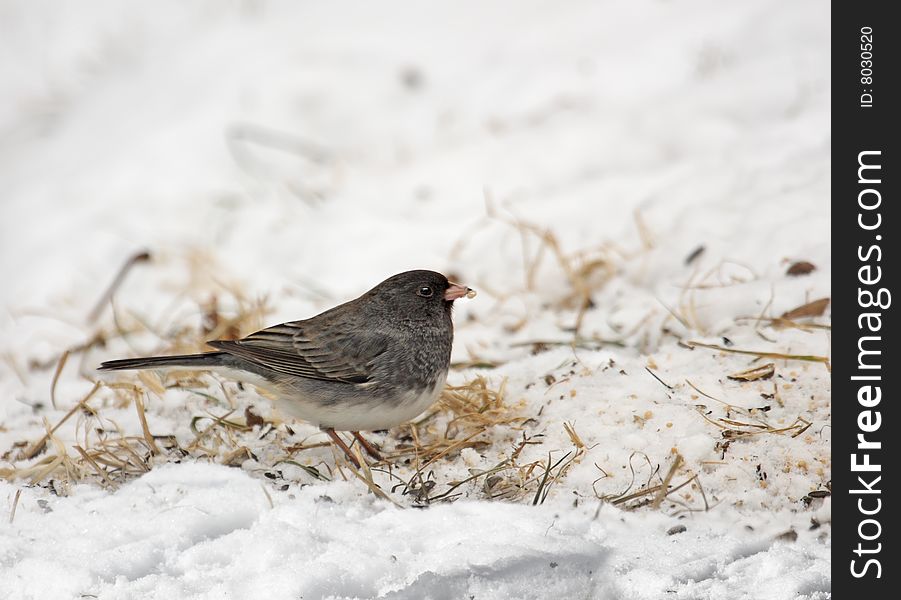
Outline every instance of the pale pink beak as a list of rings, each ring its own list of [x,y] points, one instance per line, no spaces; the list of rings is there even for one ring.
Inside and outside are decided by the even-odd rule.
[[[447,290],[445,292],[444,297],[445,301],[453,301],[462,297],[474,295],[474,290],[468,287],[455,283],[451,283]]]

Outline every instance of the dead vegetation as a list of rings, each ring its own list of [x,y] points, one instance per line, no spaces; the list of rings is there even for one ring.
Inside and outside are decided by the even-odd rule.
[[[569,448],[550,447],[535,458],[546,437],[532,430],[541,422],[543,406],[530,406],[508,398],[506,381],[474,376],[461,386],[448,386],[434,408],[415,422],[385,434],[380,441],[383,461],[366,463],[357,444],[351,444],[362,467],[357,468],[336,452],[328,461],[321,452],[331,444],[318,437],[298,440],[289,423],[263,418],[234,398],[235,388],[218,379],[177,370],[162,380],[150,371],[108,382],[93,382],[92,390],[54,424],[44,419],[45,434],[37,440],[19,442],[2,457],[16,466],[0,470],[0,477],[21,479],[64,493],[70,483],[88,481],[112,489],[162,463],[190,460],[208,461],[257,472],[283,488],[298,478],[282,471],[293,466],[313,480],[355,480],[386,501],[420,506],[452,501],[465,496],[542,504],[557,484],[591,452],[573,423],[560,424],[572,444]],[[128,343],[139,336],[159,338],[158,353],[190,353],[204,350],[207,339],[235,339],[261,328],[267,311],[265,299],[248,299],[239,289],[200,275],[209,267],[202,256],[193,256],[188,265],[205,291],[196,301],[193,325],[173,308],[155,321],[116,306],[115,294],[131,268],[152,259],[147,252],[129,258],[87,319],[94,323],[107,305],[113,317],[84,343],[61,352],[56,361],[28,365],[33,369],[55,368],[50,396],[53,407],[64,403],[57,398],[56,384],[70,360],[117,339]],[[624,346],[627,338],[651,323],[650,314],[618,340],[604,340],[582,333],[584,317],[595,305],[593,299],[627,259],[654,248],[654,237],[637,213],[635,217],[642,247],[631,254],[609,243],[570,253],[549,229],[521,219],[502,215],[488,201],[488,217],[516,229],[522,241],[525,289],[538,292],[537,274],[549,257],[568,284],[549,309],[577,315],[571,325],[561,327],[566,339],[521,341],[537,354],[557,345],[593,350],[611,345]],[[647,455],[635,453],[629,458],[630,484],[614,493],[593,493],[597,499],[627,509],[672,507],[678,512],[706,510],[711,506],[698,475],[676,451],[664,473]],[[788,426],[776,426],[767,420],[768,405],[747,409],[713,397],[685,380],[699,395],[717,403],[718,413],[700,401],[691,408],[717,430],[717,449],[725,460],[730,444],[766,435],[800,436],[813,424],[801,415]],[[705,333],[695,298],[696,291],[742,284],[757,278],[751,268],[723,261],[707,271],[700,271],[701,245],[687,261],[696,270],[683,287],[676,307],[668,307],[660,329],[672,336],[666,321],[676,319],[690,332]],[[747,349],[682,339],[678,343],[687,350],[703,349],[753,357],[751,367],[722,375],[737,384],[767,381],[776,375],[777,361],[802,361],[829,364],[829,357],[769,350]],[[180,439],[168,432],[153,432],[145,417],[147,398],[161,398],[174,388],[196,397],[202,412],[190,418],[191,439]],[[829,298],[807,302],[778,316],[765,316],[770,304],[757,317],[738,317],[735,324],[752,326],[762,339],[773,342],[762,333],[787,329],[828,330],[829,325],[816,321],[828,308]],[[468,467],[466,477],[450,476],[448,466],[460,466],[465,448],[498,459],[491,467]],[[140,422],[140,434],[129,433],[103,414],[110,408],[133,408]],[[55,433],[74,418],[79,436],[69,447]],[[640,483],[632,460],[642,456],[651,474]],[[492,368],[500,365],[475,359],[462,368]],[[647,371],[672,394],[677,390],[648,367]],[[197,297],[197,291],[182,290],[178,297]],[[771,396],[779,404],[778,390]]]
[[[437,499],[454,499],[452,491],[465,482],[447,482],[451,490],[435,499],[422,491],[434,484],[435,467],[443,461],[456,461],[464,448],[485,449],[498,435],[498,428],[506,429],[513,438],[526,420],[505,397],[505,380],[494,388],[485,377],[476,377],[462,386],[447,386],[435,408],[416,422],[387,434],[383,447],[384,461],[357,470],[336,455],[334,462],[305,458],[309,451],[331,445],[325,442],[289,443],[294,433],[289,423],[265,420],[248,408],[239,414],[232,386],[220,379],[190,371],[170,371],[163,380],[151,370],[119,375],[115,380],[91,380],[92,389],[54,424],[44,418],[45,434],[35,441],[18,443],[2,456],[15,466],[0,469],[0,477],[25,480],[34,485],[48,485],[63,491],[69,484],[88,481],[112,489],[160,464],[189,458],[240,467],[247,463],[270,478],[282,478],[278,470],[286,465],[296,466],[314,479],[326,480],[336,477],[356,477],[379,496],[388,497],[374,480],[373,473],[388,473],[389,480],[406,477],[402,494],[427,503]],[[219,286],[233,308],[228,313],[221,308],[218,294],[210,294],[198,305],[199,326],[183,325],[181,320],[159,327],[144,318],[115,307],[115,292],[133,266],[150,258],[145,252],[128,259],[87,320],[94,321],[107,304],[113,309],[112,325],[98,330],[89,343],[63,351],[56,362],[50,395],[53,406],[65,404],[56,394],[57,383],[71,357],[114,340],[151,335],[163,340],[158,353],[189,353],[203,350],[206,340],[240,337],[261,328],[266,303],[247,299],[236,289]],[[173,388],[197,397],[205,413],[191,417],[190,430],[194,438],[184,441],[171,434],[153,432],[145,417],[146,398],[161,398]],[[133,406],[142,432],[138,435],[130,434],[104,415],[106,408],[119,409]],[[57,435],[59,429],[74,420],[78,441],[66,445]],[[562,464],[551,465],[539,489],[546,490],[561,473]],[[520,485],[524,493],[532,488],[534,479],[526,473]],[[202,258],[194,258],[191,268],[200,269]],[[261,448],[268,448],[265,457],[259,455]],[[34,369],[50,365],[32,365]]]
[[[362,467],[358,470],[337,453],[334,462],[313,464],[303,456],[310,450],[327,447],[330,443],[284,443],[293,432],[289,424],[265,421],[248,408],[242,416],[229,409],[194,416],[189,426],[194,438],[181,443],[174,435],[154,435],[145,418],[144,398],[176,388],[207,397],[212,395],[196,390],[198,381],[187,373],[167,379],[165,386],[150,373],[142,373],[138,383],[95,383],[91,391],[52,426],[45,420],[46,434],[34,442],[11,449],[3,458],[27,465],[0,470],[0,477],[26,480],[33,485],[48,484],[57,487],[88,480],[113,490],[130,478],[147,472],[156,465],[190,458],[239,467],[250,461],[253,469],[276,474],[280,465],[295,465],[314,479],[357,478],[378,496],[397,502],[376,482],[373,472],[404,483],[391,486],[390,492],[409,497],[415,505],[457,499],[460,486],[482,478],[486,497],[517,498],[535,491],[536,502],[543,501],[552,485],[561,478],[581,450],[565,455],[562,459],[520,464],[517,460],[522,448],[531,442],[525,433],[510,457],[493,469],[473,472],[471,477],[461,481],[437,482],[438,467],[444,461],[456,461],[464,448],[485,449],[506,431],[512,440],[528,419],[505,401],[504,382],[494,389],[484,377],[477,377],[464,385],[447,387],[435,409],[412,424],[389,433],[383,445],[384,460],[370,465],[359,456]],[[109,405],[120,404],[124,396],[137,413],[143,435],[127,435],[104,415],[96,396],[103,388]],[[78,419],[79,440],[68,447],[54,433],[74,416]],[[266,465],[256,451],[262,441],[275,448],[271,464]],[[217,407],[228,403],[224,385],[221,397],[212,396]],[[503,485],[491,476],[505,474]]]
[[[564,277],[566,284],[565,292],[554,301],[554,309],[566,311],[576,311],[575,321],[565,327],[565,331],[572,334],[573,340],[578,340],[586,312],[596,306],[592,296],[616,275],[618,265],[631,254],[613,243],[605,242],[592,247],[570,251],[565,250],[560,238],[549,228],[498,209],[487,189],[485,193],[486,215],[483,225],[499,223],[516,231],[521,243],[525,291],[533,292],[540,290],[538,276],[548,257]],[[636,223],[644,241],[646,250],[652,245],[639,213],[636,213]],[[503,302],[508,295],[480,281],[480,285]],[[460,253],[469,240],[468,236],[458,241],[450,255],[454,256]],[[526,324],[527,318],[509,328],[514,333]]]
[[[725,413],[723,417],[713,418],[709,416],[712,412],[706,404],[696,404],[695,408],[702,417],[708,422],[721,430],[722,441],[717,444],[724,454],[732,441],[749,437],[768,434],[785,435],[797,437],[806,432],[812,423],[799,415],[795,419],[790,425],[779,427],[773,425],[767,421],[766,414],[771,410],[771,406],[766,404],[759,407],[747,408],[734,405],[713,396],[703,391],[690,381],[686,380],[687,384],[702,396],[718,403]]]
[[[625,489],[614,493],[601,494],[595,489],[595,497],[625,510],[635,510],[648,507],[659,510],[666,501],[675,509],[674,516],[687,512],[703,512],[712,508],[698,474],[688,469],[682,456],[675,452],[665,475],[661,476],[660,465],[654,465],[645,453],[634,452],[629,456],[630,481]],[[633,461],[640,458],[651,473],[642,483],[638,484],[638,474]],[[676,494],[687,487],[699,494],[701,503],[693,502],[694,496],[690,493]],[[595,463],[596,468],[603,474],[595,480],[594,486],[609,475]],[[673,483],[677,478],[679,483]]]

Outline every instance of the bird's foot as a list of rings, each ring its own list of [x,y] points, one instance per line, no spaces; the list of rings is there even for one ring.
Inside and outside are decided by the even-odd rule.
[[[332,428],[325,428],[323,430],[331,439],[335,445],[342,450],[352,464],[359,469],[361,466],[357,458],[346,444]]]

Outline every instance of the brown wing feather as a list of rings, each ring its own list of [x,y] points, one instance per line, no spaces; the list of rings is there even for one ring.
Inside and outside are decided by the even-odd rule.
[[[372,373],[372,361],[388,347],[388,338],[375,332],[367,332],[349,328],[330,328],[325,332],[316,332],[317,327],[305,321],[297,321],[274,326],[257,332],[237,341],[224,340],[209,342],[211,346],[283,374],[327,381],[351,383],[364,383],[370,380]]]

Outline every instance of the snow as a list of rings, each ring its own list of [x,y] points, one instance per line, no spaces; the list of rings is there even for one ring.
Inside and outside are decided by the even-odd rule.
[[[0,598],[724,598],[830,598],[830,501],[817,496],[830,485],[830,373],[822,362],[753,357],[685,343],[828,358],[828,329],[783,327],[762,320],[830,295],[828,11],[817,2],[735,4],[645,1],[626,3],[460,2],[451,4],[159,3],[4,3],[0,8],[0,282],[0,474],[9,517],[0,520]],[[454,502],[431,502],[393,487],[416,472],[405,462],[371,475],[390,501],[374,496],[325,444],[290,455],[285,448],[327,440],[303,422],[286,425],[255,389],[207,374],[189,390],[128,373],[105,378],[89,405],[61,424],[46,452],[27,460],[19,455],[90,392],[100,360],[160,352],[196,334],[204,307],[215,295],[224,316],[266,300],[259,326],[309,316],[358,294],[395,272],[415,268],[439,269],[480,291],[476,299],[457,302],[454,362],[497,366],[453,369],[448,383],[457,387],[482,375],[492,390],[504,389],[502,423],[428,467],[434,497],[467,478]],[[157,454],[148,473],[107,483],[87,469],[79,477],[59,469],[36,485],[14,475],[62,453],[80,462],[78,450],[120,435],[143,438],[133,397],[116,384],[141,385],[148,428],[191,452]],[[578,292],[536,226],[587,274],[593,307],[582,316],[579,347],[571,347]],[[219,444],[193,444],[212,414],[240,421],[248,405],[274,427],[219,431]],[[154,257],[131,271],[97,323],[85,319],[125,258],[144,248]],[[50,393],[59,354],[119,325],[140,331],[72,354]],[[614,505],[612,500],[659,483],[679,460],[670,483],[685,486],[653,506],[654,493]],[[534,507],[542,465],[570,459]],[[402,448],[408,427],[369,436],[387,451]],[[773,361],[773,378],[744,382],[725,377]],[[424,439],[440,440],[449,418],[442,414],[421,427]],[[525,484],[520,469],[498,470],[491,486],[485,473],[509,460],[534,467]],[[803,259],[817,266],[808,276],[787,277],[786,268]],[[745,434],[729,441],[721,434],[728,421]]]
[[[771,522],[752,536],[720,520],[688,520],[686,532],[670,535],[665,532],[676,520],[661,514],[630,515],[608,507],[528,506],[491,502],[461,501],[424,510],[401,509],[360,495],[352,484],[333,483],[273,497],[271,506],[261,484],[237,470],[215,465],[163,465],[112,494],[82,485],[68,498],[50,498],[43,510],[26,510],[15,516],[20,540],[29,540],[24,548],[9,537],[4,543],[3,556],[15,559],[16,567],[3,585],[27,597],[77,597],[81,593],[107,598],[295,598],[299,597],[362,598],[558,597],[673,598],[719,597],[737,590],[752,590],[750,597],[789,598],[829,587],[828,547],[817,541],[815,532],[800,532],[798,543],[775,541]],[[31,498],[22,501],[23,508],[34,504]]]

